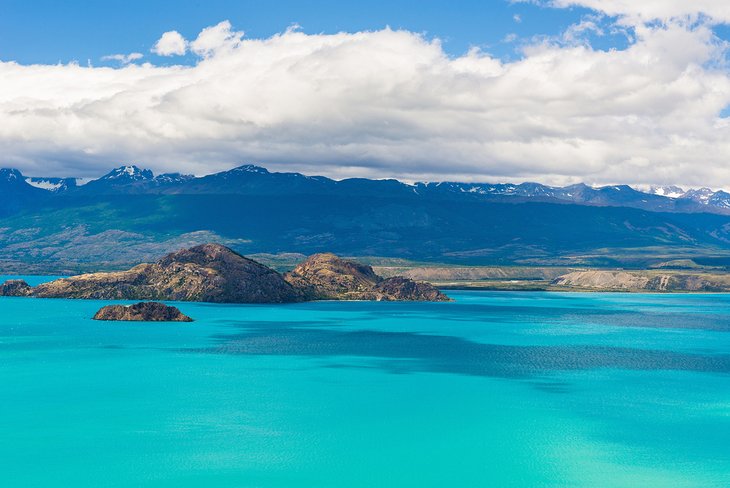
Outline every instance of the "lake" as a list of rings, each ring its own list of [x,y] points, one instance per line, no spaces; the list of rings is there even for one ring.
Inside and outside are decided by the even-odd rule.
[[[0,479],[3,486],[267,487],[696,486],[730,486],[730,295],[567,294],[532,292],[448,292],[454,303],[326,302],[271,306],[176,303],[195,322],[170,324],[103,322],[89,320],[96,310],[108,302],[21,298],[0,298]]]

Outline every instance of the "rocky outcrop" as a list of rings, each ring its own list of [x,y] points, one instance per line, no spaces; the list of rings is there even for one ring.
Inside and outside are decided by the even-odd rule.
[[[18,297],[31,295],[33,289],[23,280],[8,280],[0,285],[0,296],[13,296]]]
[[[121,305],[113,305],[102,307],[93,317],[94,320],[110,321],[128,321],[183,322],[191,322],[194,320],[184,314],[176,307],[157,302],[141,302],[136,304],[127,306]]]
[[[730,276],[709,273],[665,272],[659,273],[652,271],[635,271],[588,270],[568,273],[553,280],[551,286],[576,290],[606,291],[651,292],[725,292],[730,291]]]
[[[399,277],[384,279],[376,274],[370,266],[340,258],[330,252],[311,256],[293,270],[285,275],[285,279],[310,299],[351,300],[406,301],[449,301],[450,299],[428,283],[414,281],[407,278]]]
[[[380,281],[375,287],[375,292],[381,294],[389,300],[426,301],[449,301],[449,299],[437,289],[429,283],[416,281],[402,277],[393,277]]]
[[[342,259],[331,253],[324,253],[311,256],[297,266],[290,272],[284,275],[285,279],[296,288],[301,290],[312,299],[340,299],[344,297],[372,291],[375,286],[381,279],[369,266]]]
[[[552,285],[576,288],[611,290],[633,290],[644,289],[649,282],[649,278],[638,274],[621,271],[595,270],[579,271],[568,273],[559,277],[552,281]]]
[[[449,299],[430,284],[399,277],[384,279],[376,274],[370,266],[342,259],[332,254],[320,254],[312,256],[284,276],[272,269],[236,253],[227,247],[215,244],[206,244],[172,253],[152,264],[141,264],[127,271],[87,274],[56,280],[30,288],[19,283],[7,282],[0,291],[2,295],[27,296],[50,298],[196,301],[223,303],[285,303],[323,299],[346,300],[395,300],[448,301]]]
[[[191,301],[226,303],[281,303],[301,301],[303,297],[301,293],[284,280],[276,271],[238,254],[227,247],[215,244],[206,244],[169,254],[153,264],[141,264],[127,271],[107,273],[95,273],[66,278],[39,285],[33,289],[33,296],[55,298],[113,299]]]

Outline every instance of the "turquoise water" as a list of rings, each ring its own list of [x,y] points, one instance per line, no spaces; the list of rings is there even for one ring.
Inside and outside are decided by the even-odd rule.
[[[266,306],[176,304],[197,321],[190,324],[97,323],[88,318],[105,302],[0,298],[0,486],[269,487],[730,486],[730,295],[659,295],[451,292],[456,303],[320,303]]]

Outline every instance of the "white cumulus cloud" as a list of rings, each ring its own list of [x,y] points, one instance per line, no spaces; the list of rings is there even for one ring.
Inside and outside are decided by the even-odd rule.
[[[333,176],[397,177],[406,179],[531,180],[560,184],[581,181],[592,183],[674,183],[730,187],[730,123],[719,115],[730,102],[730,77],[722,62],[726,49],[707,25],[668,24],[637,26],[634,41],[624,50],[598,50],[585,43],[538,41],[526,46],[522,58],[507,63],[475,48],[460,56],[447,56],[439,42],[411,32],[389,30],[331,34],[308,34],[292,29],[266,39],[247,39],[226,21],[201,32],[190,48],[201,57],[193,66],[128,65],[116,68],[70,65],[27,65],[0,61],[0,139],[4,165],[15,166],[29,174],[94,176],[121,162],[136,161],[157,171],[180,171],[205,174],[246,162],[258,162],[277,170],[294,170]]]
[[[152,49],[152,52],[161,56],[185,55],[187,48],[187,42],[183,36],[178,32],[173,30],[164,33],[156,43]]]
[[[143,54],[136,52],[126,54],[115,54],[103,56],[101,60],[110,61],[116,61],[120,63],[125,65],[137,60],[143,58]]]
[[[240,45],[244,33],[240,32],[232,31],[232,24],[228,21],[223,21],[216,25],[203,29],[195,40],[189,44],[191,49],[196,55],[207,57],[223,50],[230,50],[234,49]]]
[[[575,6],[586,7],[613,16],[621,16],[633,22],[647,22],[655,20],[665,21],[678,20],[696,20],[701,17],[705,17],[716,23],[730,23],[730,3],[726,0],[552,0],[542,1],[526,0],[535,3],[541,3],[559,7],[566,7]]]

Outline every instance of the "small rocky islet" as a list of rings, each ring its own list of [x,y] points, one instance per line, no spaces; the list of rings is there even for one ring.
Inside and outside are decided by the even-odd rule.
[[[63,298],[117,300],[190,301],[220,303],[291,303],[320,300],[434,301],[441,302],[451,300],[430,284],[401,277],[383,278],[377,275],[370,266],[341,258],[329,253],[313,255],[290,272],[283,274],[239,254],[225,246],[211,243],[197,246],[168,254],[154,263],[144,263],[125,271],[84,274],[56,280],[33,287],[20,280],[10,280],[0,286],[0,296],[22,296],[44,298]]]
[[[156,322],[191,322],[194,320],[183,313],[176,307],[157,302],[141,302],[131,305],[110,305],[102,307],[93,317],[94,320],[105,321],[133,321]]]

